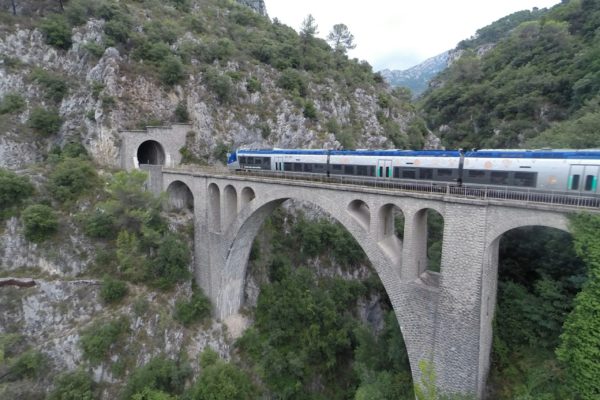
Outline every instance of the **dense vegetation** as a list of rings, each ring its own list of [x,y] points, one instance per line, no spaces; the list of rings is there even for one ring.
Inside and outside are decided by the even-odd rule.
[[[422,109],[429,125],[438,131],[444,144],[451,147],[477,148],[486,147],[512,148],[526,146],[573,147],[577,148],[596,147],[600,144],[597,127],[600,122],[600,113],[598,93],[600,89],[600,48],[597,31],[600,26],[600,4],[593,0],[572,0],[560,4],[548,11],[521,12],[502,19],[479,31],[479,36],[460,45],[466,52],[438,77],[439,82],[422,98]],[[480,57],[477,53],[477,45],[492,43],[495,47]]]

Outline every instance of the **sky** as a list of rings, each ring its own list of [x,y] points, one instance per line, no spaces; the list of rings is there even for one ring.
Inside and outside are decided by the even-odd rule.
[[[264,0],[268,14],[271,19],[277,18],[281,22],[299,31],[303,21],[308,14],[312,14],[318,26],[318,36],[324,39],[335,24],[344,23],[355,37],[356,48],[347,52],[350,57],[368,61],[375,71],[385,69],[404,70],[454,47],[462,40],[470,38],[479,29],[505,16],[517,11],[535,8],[546,8],[558,4],[561,0],[370,0],[366,1],[330,0]]]

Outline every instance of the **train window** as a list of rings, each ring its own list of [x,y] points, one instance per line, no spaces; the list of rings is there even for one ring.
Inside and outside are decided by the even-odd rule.
[[[369,169],[369,176],[375,176],[375,166],[370,166]]]
[[[593,175],[587,175],[586,178],[584,188],[585,191],[595,191],[596,187],[596,177]]]
[[[292,163],[286,162],[284,164],[284,170],[287,171],[291,171],[293,170]]]
[[[264,166],[270,166],[271,162],[271,161],[270,157],[263,157],[262,162]]]
[[[535,187],[536,185],[536,173],[528,172],[515,172],[514,175],[514,185],[516,186],[531,187]]]
[[[293,168],[295,172],[301,172],[302,170],[302,165],[304,164],[300,163],[293,163]]]
[[[424,179],[429,180],[433,179],[433,169],[429,168],[421,168],[419,171],[419,175],[420,179]]]
[[[394,167],[394,172],[393,170],[394,176],[394,178],[400,178],[400,168],[398,167]]]
[[[468,177],[471,178],[475,178],[484,179],[485,177],[485,171],[481,170],[469,170],[468,173]]]
[[[303,164],[303,171],[306,172],[312,172],[312,164],[308,163],[304,163],[306,164]]]
[[[368,167],[363,165],[360,165],[356,166],[356,174],[362,176],[367,176],[368,174]]]
[[[577,175],[572,175],[570,181],[570,190],[577,190],[579,189],[579,185],[580,175],[576,174]]]
[[[402,169],[402,178],[405,179],[416,179],[416,171],[414,170],[408,170],[404,169],[403,171]]]
[[[352,165],[345,165],[344,168],[344,174],[347,175],[354,175],[354,166]]]
[[[446,180],[452,177],[452,169],[437,169],[437,176],[439,179]]]
[[[342,165],[334,164],[332,164],[331,167],[331,173],[336,174],[342,174]]]
[[[321,172],[325,170],[325,166],[324,164],[314,163],[316,164],[312,164],[313,170],[313,172]]]
[[[491,183],[497,185],[504,185],[508,184],[508,181],[509,173],[505,171],[492,171],[490,175],[491,179]]]
[[[239,160],[240,164],[246,164],[246,157],[240,157]]]

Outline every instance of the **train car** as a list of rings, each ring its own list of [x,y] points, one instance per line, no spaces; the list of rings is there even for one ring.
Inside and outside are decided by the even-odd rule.
[[[361,150],[351,151],[284,149],[272,149],[268,150],[240,150],[229,155],[228,167],[232,169],[273,171],[295,174],[320,174],[330,176],[350,176],[378,180],[384,179],[452,183],[457,185],[474,186],[510,187],[548,191],[556,191],[594,195],[599,194],[598,181],[600,170],[600,150],[501,150],[493,149],[464,152],[460,150]]]

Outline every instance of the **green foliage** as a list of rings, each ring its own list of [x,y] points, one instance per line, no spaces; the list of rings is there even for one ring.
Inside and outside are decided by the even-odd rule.
[[[253,93],[260,92],[262,88],[262,87],[261,83],[259,79],[253,76],[247,77],[246,88],[249,93]]]
[[[203,81],[206,86],[210,90],[216,95],[219,102],[224,103],[229,103],[233,101],[235,88],[231,79],[228,75],[221,74],[216,70],[211,68],[206,71],[203,78]]]
[[[149,269],[147,272],[147,279],[157,286],[162,289],[169,289],[175,284],[190,278],[190,273],[188,267],[190,260],[190,251],[184,239],[178,235],[171,233],[165,233],[158,243],[158,247],[156,250],[156,256],[151,259],[149,263]]]
[[[49,394],[47,398],[49,400],[92,400],[95,398],[94,393],[94,383],[91,377],[84,370],[76,370],[76,371],[64,373],[58,376],[55,383],[55,387]]]
[[[112,304],[117,303],[121,300],[127,295],[128,289],[126,283],[117,279],[113,279],[113,278],[107,275],[103,279],[100,291],[100,296],[105,304]]]
[[[313,101],[308,100],[304,102],[304,105],[303,114],[305,118],[316,120],[317,118],[317,110]]]
[[[84,158],[72,158],[68,157],[60,161],[54,168],[50,176],[48,183],[48,188],[53,197],[62,202],[71,201],[76,199],[81,195],[97,187],[99,183],[99,179],[97,175],[96,169],[90,161]]]
[[[0,169],[0,221],[8,214],[10,209],[18,207],[28,198],[34,193],[34,188],[27,177],[20,176],[11,171],[1,168]]]
[[[68,92],[68,86],[64,77],[54,74],[39,68],[35,68],[31,74],[31,78],[44,89],[44,98],[59,104]]]
[[[42,21],[40,28],[45,35],[46,43],[57,48],[67,50],[71,47],[72,43],[71,36],[71,28],[64,16],[56,14],[52,14]]]
[[[171,55],[166,57],[160,62],[159,67],[159,74],[161,81],[165,84],[170,86],[181,83],[185,78],[185,70],[183,65],[179,58],[175,56]]]
[[[130,375],[126,385],[121,394],[120,398],[124,400],[132,399],[137,394],[147,392],[149,388],[151,391],[161,391],[170,394],[180,394],[183,390],[186,380],[191,376],[191,369],[185,364],[160,356],[152,359],[145,365],[137,369]],[[151,397],[140,397],[142,399],[155,400],[149,395],[145,395]]]
[[[304,97],[307,93],[307,84],[305,79],[299,71],[289,68],[283,71],[277,81],[277,84],[279,87],[289,91],[296,95]]]
[[[239,368],[229,363],[217,359],[210,363],[204,363],[202,373],[194,386],[189,391],[185,397],[190,400],[251,400],[257,398],[257,390],[249,377]],[[204,354],[201,356],[205,359]]]
[[[15,114],[21,112],[25,109],[26,105],[25,101],[21,95],[17,93],[12,92],[5,95],[0,102],[0,115],[5,114]]]
[[[28,124],[35,132],[44,137],[47,137],[58,133],[62,124],[62,120],[57,109],[52,109],[48,110],[40,107],[36,107],[31,112]]]
[[[177,122],[184,123],[189,121],[190,117],[185,102],[181,101],[183,102],[179,102],[174,112],[175,117]]]
[[[133,400],[177,400],[177,397],[168,394],[162,391],[158,390],[151,389],[146,387],[142,391],[137,393],[130,398]]]
[[[116,319],[108,322],[97,321],[81,332],[80,344],[83,352],[83,356],[93,365],[97,365],[106,360],[110,352],[129,331],[129,321],[125,316],[121,316]]]
[[[191,298],[189,301],[179,300],[175,303],[175,310],[174,319],[178,321],[187,327],[192,325],[195,323],[200,322],[211,316],[211,305],[209,300],[203,293],[200,288],[195,288]]]
[[[58,227],[58,219],[56,214],[51,207],[42,204],[30,205],[23,211],[22,216],[25,237],[30,241],[39,243],[47,239],[57,231]]]
[[[82,47],[89,53],[94,57],[98,59],[101,58],[105,51],[105,47],[103,45],[96,42],[86,42]]]
[[[415,396],[417,400],[434,400],[438,399],[438,394],[436,384],[436,374],[432,363],[428,362],[424,360],[419,360],[419,368],[421,372],[421,382],[416,384],[414,388],[415,392]]]
[[[212,153],[214,159],[220,161],[224,163],[226,163],[227,159],[227,154],[230,150],[229,146],[223,142],[219,141],[218,141]]]
[[[36,378],[42,375],[48,363],[46,356],[39,351],[29,350],[22,354],[15,360],[11,364],[8,369],[7,375],[10,380],[19,380],[27,378]]]
[[[597,215],[577,214],[571,221],[575,244],[575,251],[585,261],[588,271],[588,280],[581,292],[577,294],[574,303],[574,308],[567,318],[564,324],[564,330],[560,338],[561,342],[556,352],[559,359],[567,365],[568,380],[570,387],[584,399],[592,399],[600,396],[600,366],[598,362],[600,355],[600,320],[597,316],[600,312],[600,240],[597,233],[600,228],[600,219]]]

